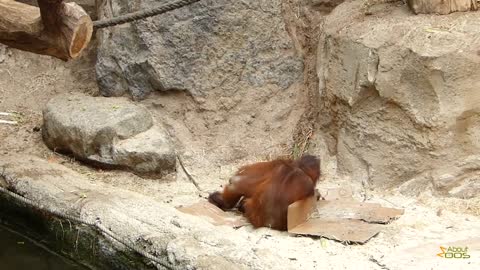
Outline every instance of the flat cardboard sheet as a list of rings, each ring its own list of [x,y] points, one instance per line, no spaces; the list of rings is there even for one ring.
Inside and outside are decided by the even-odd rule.
[[[288,232],[296,234],[321,236],[327,238],[344,242],[365,243],[380,232],[383,226],[378,223],[387,223],[403,215],[404,209],[387,208],[375,203],[363,203],[350,200],[334,200],[330,201],[322,200],[317,202],[315,198],[310,197],[304,200],[295,202],[289,206],[288,213]]]
[[[181,211],[181,212],[205,218],[211,223],[217,226],[224,225],[230,226],[236,228],[244,226],[249,224],[248,220],[242,216],[231,212],[226,212],[222,210],[216,206],[212,204],[207,201],[201,201],[192,205],[184,207],[177,207],[177,210]]]
[[[378,234],[381,230],[381,225],[377,224],[370,224],[359,220],[349,219],[311,219],[289,230],[290,233],[302,235],[309,235],[325,237],[326,238],[343,242],[362,243],[366,243],[371,238]]]
[[[388,208],[376,203],[364,203],[355,201],[352,197],[353,193],[351,189],[347,188],[320,190],[319,193],[324,200],[317,201],[315,195],[304,200],[298,201],[290,205],[288,211],[288,232],[292,234],[318,236],[349,243],[365,243],[380,232],[383,227],[381,224],[386,224],[399,217],[404,213],[403,209]],[[225,212],[214,205],[206,201],[202,201],[189,206],[176,208],[181,212],[205,218],[214,225],[225,225],[237,228],[250,224],[243,216],[230,212]]]
[[[351,201],[321,201],[317,202],[317,210],[313,213],[312,218],[329,219],[335,218],[346,219],[353,219],[362,220],[371,223],[381,223],[386,224],[399,217],[404,213],[404,209],[398,209],[383,207],[379,204],[373,203],[366,203]]]

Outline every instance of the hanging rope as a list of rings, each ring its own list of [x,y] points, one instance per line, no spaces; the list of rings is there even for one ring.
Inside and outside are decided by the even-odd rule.
[[[146,10],[143,10],[123,15],[109,19],[103,20],[94,21],[93,24],[94,29],[99,29],[126,23],[134,21],[143,19],[154,16],[186,6],[201,1],[199,0],[180,0],[175,2],[169,3],[161,6]]]

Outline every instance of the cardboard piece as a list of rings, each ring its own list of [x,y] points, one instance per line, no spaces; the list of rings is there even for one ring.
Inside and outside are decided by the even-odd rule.
[[[181,212],[196,216],[200,216],[205,218],[211,223],[217,226],[224,225],[230,226],[234,228],[238,228],[249,224],[248,220],[242,216],[231,212],[226,212],[216,206],[212,204],[207,201],[201,201],[189,206],[177,207],[177,210],[181,211]]]
[[[387,208],[375,203],[366,203],[356,202],[352,200],[336,200],[330,201],[322,200],[317,202],[315,198],[311,197],[304,200],[295,202],[289,206],[288,213],[288,232],[301,235],[314,235],[344,242],[365,243],[380,232],[382,227],[379,223],[387,223],[397,218],[404,213],[404,209]]]
[[[310,197],[301,201],[297,201],[289,206],[288,210],[287,219],[287,228],[289,232],[300,225],[305,223],[316,210],[316,197]]]
[[[290,205],[288,209],[288,232],[299,235],[307,235],[318,236],[349,243],[365,243],[380,232],[383,226],[380,224],[386,224],[399,217],[404,213],[404,209],[398,209],[383,207],[379,204],[375,203],[365,203],[354,201],[352,197],[353,193],[350,189],[329,189],[327,193],[323,191],[319,192],[322,198],[327,198],[330,200],[322,200],[318,201],[315,195],[304,200],[298,201]],[[225,212],[214,205],[206,201],[202,201],[190,206],[177,208],[180,211],[189,214],[206,218],[214,225],[225,225],[237,228],[250,224],[243,216],[229,212]]]
[[[359,220],[345,219],[312,219],[289,230],[290,233],[301,235],[308,235],[319,236],[338,241],[350,243],[365,243],[381,231],[381,225],[377,224],[370,224]]]
[[[381,223],[386,224],[399,217],[404,213],[404,209],[398,209],[383,207],[379,204],[373,203],[364,203],[352,201],[319,201],[317,204],[317,209],[313,214],[312,218],[329,219],[333,218],[362,220],[371,223]]]

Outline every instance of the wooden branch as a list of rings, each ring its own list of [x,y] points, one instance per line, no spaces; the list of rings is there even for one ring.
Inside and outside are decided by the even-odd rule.
[[[38,0],[37,2],[40,9],[41,18],[44,25],[47,31],[56,31],[58,30],[57,25],[59,25],[59,22],[57,20],[59,15],[61,11],[61,5],[63,1],[64,0]]]
[[[455,12],[459,12],[472,11],[477,10],[477,0],[408,0],[408,4],[411,10],[416,14],[438,14],[443,15]]]
[[[54,56],[65,61],[77,58],[80,54],[89,44],[93,30],[93,24],[89,16],[80,6],[73,2],[69,3],[63,3],[63,0],[38,0],[39,8],[10,0],[0,0],[0,42],[14,48],[39,54]]]

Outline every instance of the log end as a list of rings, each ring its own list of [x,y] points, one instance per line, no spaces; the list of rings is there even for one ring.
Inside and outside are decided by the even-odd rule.
[[[77,4],[73,2],[64,4],[64,17],[62,31],[64,33],[65,41],[67,46],[68,58],[73,59],[77,58],[88,45],[91,39],[93,31],[93,23],[89,15]]]
[[[78,58],[82,52],[89,44],[93,31],[93,22],[87,13],[77,4],[73,2],[65,3],[61,0],[38,0],[39,7],[35,7],[22,3],[9,0],[0,0],[0,42],[14,48],[39,54],[48,55],[58,58],[65,61],[72,59]]]
[[[71,59],[77,58],[88,45],[91,39],[93,31],[93,25],[91,19],[87,16],[80,21],[73,33],[68,49],[69,54]]]

